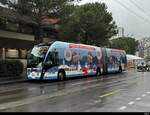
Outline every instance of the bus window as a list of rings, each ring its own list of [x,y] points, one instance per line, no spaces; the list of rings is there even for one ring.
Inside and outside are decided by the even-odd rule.
[[[45,66],[53,66],[58,65],[58,52],[54,51],[51,52],[50,51],[45,62]]]
[[[27,55],[27,67],[29,67],[33,68],[38,66],[39,64],[40,66],[44,58],[35,56],[33,54],[29,53]]]

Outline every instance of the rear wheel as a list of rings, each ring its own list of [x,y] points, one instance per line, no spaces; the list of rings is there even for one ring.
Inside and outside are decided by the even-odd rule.
[[[61,81],[65,80],[65,72],[61,70],[61,71],[58,72],[58,80]]]

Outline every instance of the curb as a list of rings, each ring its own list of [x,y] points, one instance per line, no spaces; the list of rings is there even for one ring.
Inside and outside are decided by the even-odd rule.
[[[10,80],[6,81],[8,80],[2,81],[1,80],[0,85],[5,85],[18,83],[22,83],[28,81],[24,79],[20,79],[22,80]]]

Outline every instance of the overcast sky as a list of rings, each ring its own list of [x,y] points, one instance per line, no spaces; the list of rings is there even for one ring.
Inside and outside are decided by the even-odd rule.
[[[78,4],[84,4],[90,2],[105,2],[108,7],[108,11],[111,12],[114,19],[118,27],[123,27],[125,31],[125,35],[132,36],[136,38],[136,39],[140,39],[144,37],[150,37],[150,0],[83,0]]]
[[[116,23],[118,26],[119,27],[123,27],[125,31],[125,35],[132,36],[133,33],[133,37],[136,37],[136,39],[141,39],[143,37],[150,37],[150,0],[83,0],[79,3],[82,4],[84,4],[90,2],[105,2],[108,7],[108,11],[111,12],[112,12],[113,17],[116,22]]]

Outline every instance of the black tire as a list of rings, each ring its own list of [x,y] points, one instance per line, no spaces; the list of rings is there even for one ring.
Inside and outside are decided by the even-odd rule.
[[[57,75],[59,81],[61,81],[65,80],[65,72],[62,70],[61,69],[58,73],[58,77]]]
[[[119,66],[119,73],[122,73],[122,68],[123,67]]]
[[[99,68],[97,68],[96,72],[96,76],[101,76],[101,69]]]

